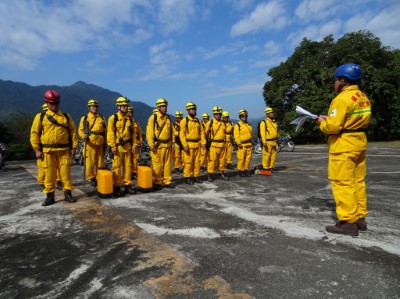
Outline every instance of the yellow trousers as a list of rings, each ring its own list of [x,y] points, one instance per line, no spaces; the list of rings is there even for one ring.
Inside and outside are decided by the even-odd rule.
[[[200,166],[205,166],[207,165],[207,161],[208,151],[205,149],[200,148]]]
[[[71,178],[71,160],[70,149],[65,150],[45,152],[44,157],[42,163],[42,167],[45,173],[44,185],[45,187],[43,192],[46,193],[54,192],[57,179],[57,172],[59,171],[60,175],[60,179],[63,185],[63,191],[68,190],[74,189]]]
[[[189,153],[184,152],[186,151],[181,151],[183,152],[184,168],[183,174],[185,178],[193,177],[197,177],[200,176],[200,147],[196,148],[189,148]]]
[[[367,199],[365,182],[366,170],[366,151],[356,151],[358,152],[340,153],[329,153],[328,174],[328,178],[330,179],[333,195],[336,205],[336,212],[338,220],[352,223],[356,222],[359,218],[363,218],[368,215],[367,208]]]
[[[43,162],[43,158],[41,159],[37,159],[38,175],[38,176],[37,180],[39,184],[44,185],[45,181],[45,172],[43,166],[42,167]],[[57,170],[57,174],[56,179],[57,181],[61,181],[60,174],[59,170]]]
[[[221,147],[219,147],[211,146],[208,153],[207,172],[210,173],[214,173],[217,169],[217,167],[220,172],[222,172],[226,170],[226,163],[225,146]]]
[[[180,149],[179,145],[175,144],[174,157],[174,167],[175,169],[179,169],[182,165],[183,155],[183,150]]]
[[[85,154],[85,169],[87,180],[89,181],[96,177],[97,171],[99,168],[104,166],[104,146],[102,145],[95,145],[89,142],[85,142],[84,152]]]
[[[135,153],[132,153],[132,173],[133,173],[137,174],[139,161],[140,157],[140,151],[139,147],[137,147]]]
[[[225,144],[226,158],[226,163],[228,164],[232,164],[233,148],[232,142],[231,141],[227,141]]]
[[[113,183],[114,187],[120,187],[121,185],[122,184],[126,186],[132,185],[131,175],[132,173],[132,154],[130,150],[126,152],[122,152],[118,151],[117,152],[114,156],[112,166],[113,179]]]
[[[171,184],[172,180],[171,157],[171,147],[163,147],[161,148],[157,148],[155,152],[150,152],[154,180],[153,183],[161,185],[163,183],[167,185]]]
[[[272,145],[267,143],[267,145],[262,147],[262,164],[264,169],[271,169],[275,168],[275,165],[277,153],[277,147],[276,145]]]
[[[250,163],[252,158],[252,146],[246,147],[243,146],[242,148],[238,148],[237,153],[237,167],[238,171],[245,171],[249,170]]]

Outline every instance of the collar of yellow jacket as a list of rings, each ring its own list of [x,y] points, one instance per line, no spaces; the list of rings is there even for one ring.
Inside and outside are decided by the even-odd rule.
[[[340,92],[355,90],[359,90],[359,89],[358,85],[350,85],[343,87],[341,91]]]

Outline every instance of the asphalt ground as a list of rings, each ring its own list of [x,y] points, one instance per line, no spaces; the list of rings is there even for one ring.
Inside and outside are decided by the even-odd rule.
[[[355,237],[325,233],[325,225],[335,223],[335,207],[327,175],[327,147],[298,146],[294,152],[278,153],[277,171],[270,176],[255,175],[249,178],[240,178],[235,171],[229,171],[230,181],[219,180],[186,186],[179,175],[173,175],[177,188],[126,196],[115,199],[99,199],[89,184],[82,188],[82,166],[72,166],[73,178],[76,189],[72,192],[79,202],[72,204],[65,202],[61,191],[56,194],[57,204],[47,207],[40,206],[45,197],[35,180],[36,168],[34,161],[11,162],[0,173],[0,298],[400,298],[400,203],[399,199],[400,163],[400,148],[369,147],[367,153],[368,231]],[[253,155],[253,165],[260,163],[261,155]]]

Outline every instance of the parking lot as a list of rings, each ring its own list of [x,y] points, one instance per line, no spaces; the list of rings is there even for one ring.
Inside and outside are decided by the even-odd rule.
[[[333,235],[325,232],[325,225],[335,223],[335,207],[327,175],[327,146],[298,146],[294,152],[278,153],[277,171],[270,176],[255,175],[249,178],[239,177],[236,170],[228,171],[229,181],[217,180],[186,186],[179,175],[174,175],[175,188],[112,199],[100,199],[89,185],[82,186],[82,167],[76,164],[72,168],[75,189],[72,194],[79,200],[73,204],[65,202],[61,191],[56,194],[57,204],[47,207],[40,206],[45,197],[35,180],[36,169],[35,161],[10,162],[0,173],[0,235],[1,265],[0,298],[400,298],[400,202],[399,198],[400,164],[400,149],[380,146],[370,146],[367,153],[368,231],[356,237]],[[253,166],[260,163],[261,155],[253,155]]]

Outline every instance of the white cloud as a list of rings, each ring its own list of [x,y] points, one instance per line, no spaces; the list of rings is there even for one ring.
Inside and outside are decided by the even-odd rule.
[[[159,13],[158,17],[162,32],[166,33],[170,33],[176,31],[181,31],[187,27],[195,12],[193,0],[163,0],[159,2]]]
[[[301,21],[308,22],[325,19],[326,17],[336,15],[339,10],[342,9],[342,5],[338,5],[338,2],[335,0],[304,0],[296,7],[295,14]]]
[[[276,29],[280,29],[289,23],[289,20],[281,2],[279,1],[271,1],[271,2],[259,4],[251,14],[247,16],[232,26],[230,34],[233,36],[237,36],[245,34],[271,30]]]
[[[264,44],[264,47],[266,55],[272,56],[278,53],[281,49],[281,45],[280,45],[273,41],[269,41]]]

